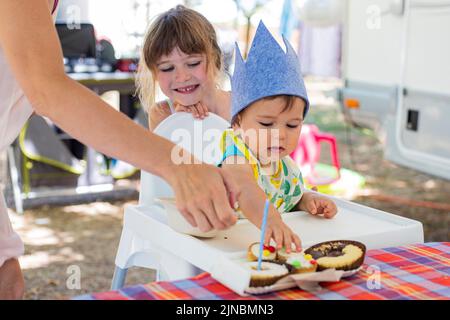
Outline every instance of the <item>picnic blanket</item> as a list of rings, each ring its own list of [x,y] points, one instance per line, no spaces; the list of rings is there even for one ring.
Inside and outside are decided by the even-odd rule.
[[[381,300],[440,299],[450,300],[450,242],[436,242],[388,248],[368,251],[361,271],[350,277],[334,283],[321,283],[322,290],[312,293],[295,288],[262,295],[254,295],[243,297],[238,295],[211,277],[207,272],[192,278],[168,282],[164,281],[126,287],[119,290],[81,295],[73,299],[80,300],[108,300],[115,299],[126,300],[130,299],[145,300],[173,300],[177,299],[188,300],[229,300],[242,299],[259,300],[263,299],[280,300],[314,299],[339,300],[354,300],[377,299]]]

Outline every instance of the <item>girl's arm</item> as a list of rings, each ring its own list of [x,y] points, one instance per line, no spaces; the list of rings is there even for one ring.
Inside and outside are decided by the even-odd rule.
[[[154,105],[150,107],[148,114],[148,118],[149,128],[152,131],[165,119],[171,115],[170,108],[164,103],[155,103]]]
[[[64,73],[62,52],[50,12],[47,0],[0,0],[0,44],[16,78],[34,109],[37,113],[50,119],[74,138],[109,156],[119,158],[140,168],[162,177],[171,184],[175,192],[178,207],[188,221],[206,231],[214,227],[218,229],[233,225],[236,220],[227,198],[227,188],[233,196],[238,190],[231,179],[215,167],[206,165],[175,165],[171,160],[172,143],[149,132],[109,106],[88,89],[71,79]]]
[[[195,119],[201,119],[201,120],[208,116],[208,110],[206,106],[200,102],[199,103],[192,105],[188,106],[184,106],[179,104],[175,104],[174,108],[176,113],[177,112],[187,112],[192,114]]]
[[[222,169],[233,177],[236,183],[245,191],[241,192],[238,198],[239,207],[251,223],[260,228],[262,224],[263,213],[267,196],[254,179],[252,168],[243,157],[236,156],[227,158],[222,165]],[[268,214],[267,227],[265,238],[265,244],[269,245],[270,239],[273,238],[279,249],[284,245],[289,252],[293,243],[299,251],[301,248],[301,242],[299,238],[283,221],[279,213],[273,205],[270,205]]]

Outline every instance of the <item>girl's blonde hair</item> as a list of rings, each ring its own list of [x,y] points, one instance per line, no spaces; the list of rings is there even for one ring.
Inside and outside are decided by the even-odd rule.
[[[155,102],[156,92],[156,81],[155,77],[157,64],[158,60],[164,55],[169,55],[177,46],[184,54],[206,54],[207,70],[208,76],[212,79],[216,79],[222,68],[222,54],[219,46],[217,42],[217,37],[213,26],[203,15],[191,9],[179,5],[155,17],[146,34],[144,44],[141,51],[139,66],[136,80],[137,92],[144,109],[148,110]]]

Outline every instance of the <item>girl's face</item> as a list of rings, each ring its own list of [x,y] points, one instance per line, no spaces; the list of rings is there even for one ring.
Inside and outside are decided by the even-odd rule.
[[[297,146],[303,121],[303,112],[305,105],[304,101],[299,98],[295,98],[291,107],[284,111],[286,103],[284,97],[277,97],[273,99],[265,99],[259,100],[243,111],[240,115],[240,120],[239,125],[235,127],[241,135],[247,145],[256,156],[263,166],[278,160],[294,151]]]
[[[163,93],[171,100],[182,105],[187,106],[195,104],[199,102],[207,91],[209,84],[207,73],[207,66],[206,55],[202,54],[195,54],[187,55],[178,48],[174,48],[169,55],[162,56],[157,63],[156,70],[156,79]]]

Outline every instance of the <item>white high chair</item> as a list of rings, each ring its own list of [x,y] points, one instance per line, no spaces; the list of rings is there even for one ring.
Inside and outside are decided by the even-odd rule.
[[[201,270],[182,259],[161,248],[150,242],[147,236],[151,233],[158,233],[158,230],[152,230],[148,223],[151,219],[155,219],[167,225],[167,219],[164,209],[153,200],[159,197],[174,197],[173,192],[170,186],[163,179],[142,170],[141,175],[141,189],[138,206],[125,206],[123,228],[115,262],[115,270],[112,282],[112,289],[115,290],[123,287],[128,269],[133,266],[155,269],[158,280],[175,280],[193,276],[201,272]],[[212,113],[202,121],[196,120],[188,113],[175,113],[160,123],[153,132],[168,139],[192,153],[195,157],[205,163],[215,164],[220,161],[219,139],[223,131],[231,125],[226,120]]]
[[[153,202],[155,198],[172,196],[172,192],[166,183],[153,175],[142,172],[140,200],[138,206],[126,206],[122,234],[116,258],[116,267],[111,289],[117,289],[123,286],[128,267],[137,266],[156,269],[158,280],[173,280],[191,277],[203,270],[240,294],[244,283],[239,282],[235,260],[246,256],[248,245],[260,240],[260,230],[246,219],[241,219],[232,227],[226,230],[220,230],[214,238],[202,239],[176,232],[168,226],[164,209]],[[423,227],[420,222],[364,206],[331,196],[338,208],[338,214],[332,219],[326,219],[300,211],[285,213],[282,217],[292,230],[301,236],[302,246],[306,248],[319,242],[340,239],[354,240],[363,242],[368,250],[423,242]],[[220,154],[217,143],[212,142],[229,124],[221,118],[212,114],[203,121],[194,120],[190,114],[181,113],[173,115],[162,122],[155,132],[171,140],[184,147],[205,163],[216,163],[221,159],[213,158]],[[205,155],[203,151],[211,150],[210,146],[217,146],[217,151]],[[209,129],[218,129],[214,135]],[[191,139],[185,139],[189,132]]]

